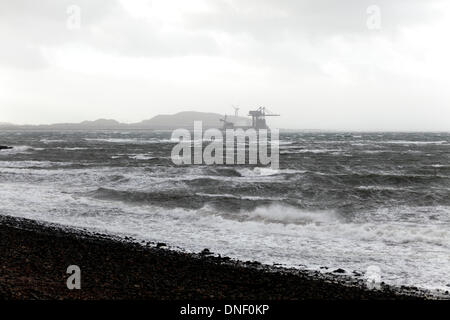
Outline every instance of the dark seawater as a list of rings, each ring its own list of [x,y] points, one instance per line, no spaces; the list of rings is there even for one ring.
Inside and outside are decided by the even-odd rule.
[[[325,266],[363,273],[371,266],[380,267],[382,281],[399,285],[403,284],[431,288],[450,289],[450,133],[280,133],[280,170],[251,166],[209,166],[203,165],[175,166],[169,158],[174,142],[170,140],[170,132],[36,132],[2,131],[0,135],[0,144],[11,145],[13,150],[0,150],[0,214],[18,216],[76,226],[94,228],[105,232],[147,240],[162,241],[189,251],[199,251],[206,247],[214,252],[242,259],[313,269]]]

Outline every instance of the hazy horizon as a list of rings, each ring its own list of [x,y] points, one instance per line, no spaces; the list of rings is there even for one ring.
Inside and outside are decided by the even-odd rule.
[[[326,129],[318,127],[316,128],[301,128],[279,127],[275,127],[280,130],[297,131],[307,131],[330,132],[362,132],[371,133],[376,132],[395,133],[393,132],[402,133],[416,133],[439,133],[437,132],[449,133],[450,130],[364,130],[332,129]],[[75,124],[79,124],[83,122],[94,122],[99,120],[116,121],[120,124],[130,125],[138,123],[143,121],[152,119],[154,117],[151,117],[147,119],[143,119],[133,122],[122,122],[116,119],[109,118],[105,118],[87,119],[81,121],[75,122],[66,122],[44,123],[38,123],[34,124],[26,123],[22,123],[0,122],[0,125],[8,124],[16,126],[49,126],[54,125]],[[139,128],[123,128],[123,130],[143,130],[145,129]],[[200,111],[188,110],[180,111],[180,113],[185,112],[198,112]],[[250,120],[251,118],[244,115],[239,115],[239,117],[247,118]],[[163,115],[173,115],[177,113],[172,114],[159,114],[154,116]],[[272,126],[270,126],[270,120],[268,120],[269,128],[275,128]],[[114,128],[113,130],[122,130],[119,128]],[[92,129],[78,129],[81,130],[94,130]],[[230,113],[228,116],[232,116]],[[109,130],[108,128],[103,130]]]
[[[191,1],[133,0],[46,0],[38,3],[29,0],[0,3],[0,20],[2,41],[0,55],[0,123],[30,124],[77,123],[86,120],[113,119],[123,123],[135,123],[160,114],[170,114],[190,110],[233,115],[232,105],[239,105],[243,116],[258,106],[265,106],[282,116],[268,120],[270,127],[335,131],[450,131],[450,93],[447,89],[450,66],[450,44],[446,41],[450,27],[450,4],[443,0],[355,1],[340,2],[333,0],[313,1],[195,0]]]

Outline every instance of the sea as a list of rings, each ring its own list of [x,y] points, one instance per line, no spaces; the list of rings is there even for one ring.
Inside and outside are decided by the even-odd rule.
[[[188,252],[199,252],[206,248],[218,255],[239,259],[327,273],[341,267],[349,277],[362,277],[369,270],[378,270],[382,282],[398,286],[403,285],[429,289],[450,290],[450,133],[281,132],[279,138],[279,169],[255,165],[174,165],[170,154],[176,142],[171,139],[171,131],[0,131],[0,144],[14,147],[9,150],[0,150],[0,214],[59,224],[69,227],[82,228],[121,237],[132,237],[138,241],[164,242],[171,248]]]

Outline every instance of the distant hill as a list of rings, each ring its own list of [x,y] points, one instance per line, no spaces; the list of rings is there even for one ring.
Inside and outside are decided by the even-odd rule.
[[[61,123],[45,125],[15,125],[7,123],[0,123],[0,129],[17,129],[40,130],[103,130],[126,129],[170,130],[181,128],[192,129],[195,121],[202,121],[203,128],[221,128],[223,123],[219,120],[224,117],[216,113],[210,113],[189,111],[185,111],[170,115],[158,115],[150,119],[135,123],[128,124],[119,122],[111,119],[100,119],[93,121],[84,121],[80,123]],[[227,116],[227,120],[240,125],[247,125],[251,124],[251,119],[243,117]]]
[[[84,121],[79,124],[81,126],[88,127],[86,128],[93,127],[97,127],[95,128],[101,127],[99,128],[103,127],[107,128],[110,127],[114,127],[124,125],[115,120],[109,119],[97,119],[99,120],[91,121]]]
[[[15,126],[13,124],[5,122],[0,122],[0,128],[3,127],[8,127]]]
[[[99,119],[94,121],[84,121],[80,123],[61,123],[45,125],[16,125],[10,124],[0,123],[0,129],[19,129],[42,130],[75,130],[110,129],[116,129],[125,128],[129,125],[120,123],[117,120]]]
[[[223,118],[222,115],[215,113],[210,113],[187,111],[185,112],[181,112],[171,115],[158,115],[148,120],[147,120],[134,124],[129,125],[136,128],[155,129],[168,129],[185,128],[190,129],[193,127],[194,121],[202,121],[203,128],[221,128],[223,123],[219,120]],[[248,123],[250,120],[244,117],[240,117],[228,116],[226,121],[236,121]]]

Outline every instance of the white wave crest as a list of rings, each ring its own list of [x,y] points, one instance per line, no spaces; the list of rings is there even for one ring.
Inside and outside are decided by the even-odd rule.
[[[8,149],[0,150],[0,155],[16,154],[23,153],[28,153],[29,151],[39,149],[37,148],[32,148],[34,147],[23,145],[25,146],[13,146],[13,148],[12,149]]]
[[[155,159],[155,157],[153,157],[147,154],[136,154],[134,155],[130,155],[129,158],[137,160],[148,160]]]
[[[284,205],[279,205],[278,204],[269,206],[259,207],[252,211],[242,213],[255,220],[262,220],[268,222],[287,224],[327,224],[339,222],[339,216],[335,212],[330,210],[316,211],[310,211]]]
[[[274,169],[267,167],[256,167],[252,169],[247,168],[243,168],[236,170],[244,177],[266,176],[285,174],[303,173],[306,172],[301,170],[281,169]]]

